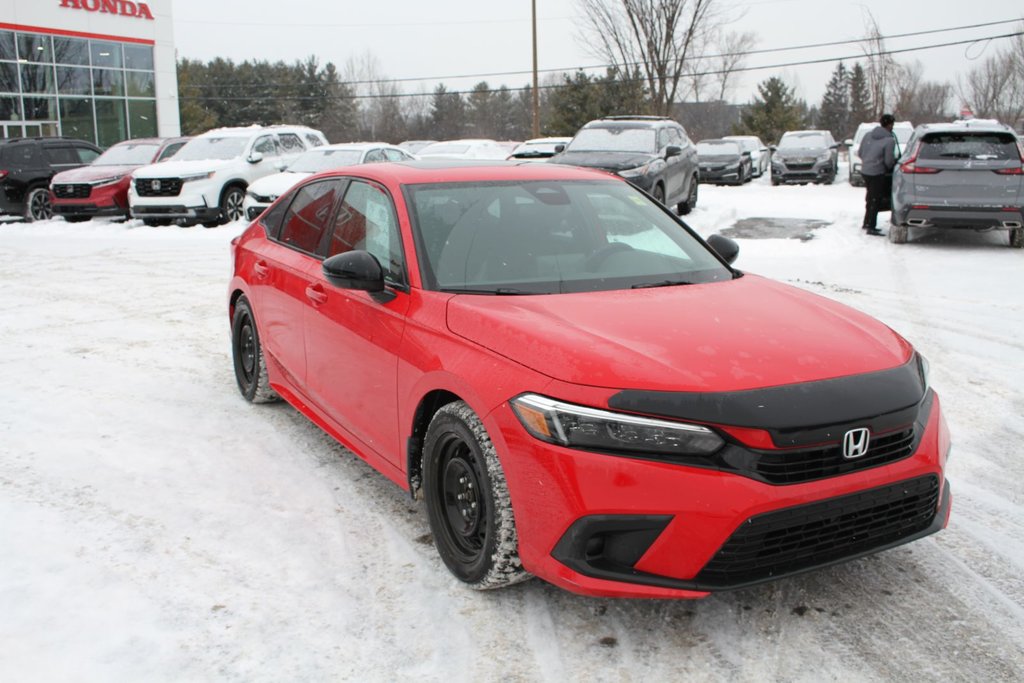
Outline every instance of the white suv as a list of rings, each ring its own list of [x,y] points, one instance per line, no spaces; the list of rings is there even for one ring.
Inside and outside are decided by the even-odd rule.
[[[129,192],[131,217],[142,219],[148,225],[165,225],[174,222],[185,226],[199,223],[211,227],[243,218],[243,203],[248,185],[259,178],[278,172],[300,154],[311,148],[328,144],[321,131],[299,126],[253,126],[242,128],[222,128],[209,131],[192,139],[169,161],[140,168],[134,172]]]
[[[880,125],[876,122],[859,124],[853,139],[848,139],[844,141],[848,151],[849,181],[852,186],[864,186],[864,181],[861,172],[861,159],[858,154],[860,145],[867,133]],[[899,121],[894,124],[893,133],[897,140],[897,147],[894,154],[898,160],[906,146],[915,128],[911,122]]]

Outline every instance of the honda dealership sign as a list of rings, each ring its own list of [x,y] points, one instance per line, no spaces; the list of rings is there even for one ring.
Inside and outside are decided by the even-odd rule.
[[[133,17],[142,19],[155,20],[147,3],[133,2],[129,0],[60,0],[60,7],[106,14],[114,14],[127,17]]]

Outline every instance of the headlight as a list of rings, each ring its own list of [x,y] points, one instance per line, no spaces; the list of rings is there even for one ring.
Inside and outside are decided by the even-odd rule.
[[[207,179],[213,176],[215,172],[209,172],[205,173],[180,176],[181,182],[189,182],[203,179]]]
[[[826,161],[831,159],[831,153],[827,151],[825,152],[824,152],[820,155],[819,156],[817,160],[820,161]]]
[[[570,404],[534,394],[524,394],[510,401],[514,411],[528,432],[538,439],[567,447],[603,451],[622,451],[641,454],[687,456],[703,456],[712,454],[724,444],[723,439],[704,426],[641,417]]]
[[[930,365],[926,358],[921,354],[917,353],[919,371],[923,382],[925,394],[927,393],[930,387],[930,380],[929,376],[930,372]]]
[[[651,163],[647,163],[642,166],[616,172],[620,176],[626,178],[638,177],[644,175],[648,172]]]

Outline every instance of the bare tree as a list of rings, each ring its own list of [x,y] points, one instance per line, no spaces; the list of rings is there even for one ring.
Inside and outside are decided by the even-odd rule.
[[[757,43],[757,35],[752,32],[725,32],[719,31],[714,40],[714,53],[703,57],[697,56],[687,62],[686,75],[687,91],[682,93],[682,97],[697,102],[725,102],[732,90],[734,74],[744,65],[747,52]]]
[[[886,48],[883,34],[877,21],[869,10],[865,10],[866,35],[862,42],[862,50],[865,56],[869,90],[874,109],[872,119],[877,120],[882,114],[887,112],[891,94],[891,81],[894,72],[897,68],[897,64],[891,55],[885,54]]]
[[[957,91],[964,103],[968,105],[976,116],[983,118],[994,118],[1015,127],[1024,126],[1024,36],[1016,36],[1013,42],[1006,48],[987,58],[959,81]]]
[[[720,30],[724,17],[717,9],[717,0],[577,0],[584,19],[581,37],[597,57],[607,62],[624,79],[638,68],[645,82],[652,112],[668,116],[678,96],[690,60],[703,53]]]

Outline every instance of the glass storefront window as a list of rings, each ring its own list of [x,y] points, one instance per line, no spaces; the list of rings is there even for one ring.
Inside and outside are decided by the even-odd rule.
[[[21,64],[21,88],[23,93],[36,93],[51,94],[56,92],[55,86],[53,65],[33,65]]]
[[[66,64],[87,66],[90,64],[89,59],[89,50],[88,41],[84,39],[61,37],[54,37],[54,48],[55,62],[59,64]]]
[[[130,69],[151,71],[155,71],[152,46],[146,45],[124,44],[125,69]]]
[[[0,95],[0,120],[9,121],[17,121],[22,119],[21,113],[20,98],[12,95]]]
[[[90,69],[82,67],[74,67],[56,66],[57,84],[57,90],[59,94],[84,95],[92,95],[92,85]]]
[[[93,82],[94,94],[98,96],[122,96],[125,94],[124,89],[124,72],[119,70],[105,69],[93,69]]]
[[[155,97],[155,85],[154,72],[126,71],[125,74],[127,89],[127,93],[129,97]]]
[[[17,33],[17,39],[18,59],[23,61],[34,62],[48,62],[52,63],[53,59],[52,42],[50,36],[38,34]]]
[[[0,60],[9,60],[13,61],[17,60],[17,56],[15,46],[15,42],[14,33],[9,31],[0,31]]]
[[[156,105],[155,100],[128,100],[128,107],[130,134],[132,138],[151,137],[157,136]]]
[[[62,131],[64,136],[82,139],[92,142],[95,140],[95,124],[92,101],[85,98],[60,98],[60,120]]]
[[[15,93],[19,92],[17,69],[16,63],[12,62],[0,62],[0,92],[6,92]]]
[[[122,68],[122,61],[121,44],[112,42],[91,41],[91,51],[92,65],[95,67],[101,67]]]
[[[124,100],[117,100],[95,99],[95,106],[98,136],[97,145],[105,148],[124,140],[128,138],[127,121]]]
[[[48,97],[23,97],[24,115],[25,120],[35,121],[46,120],[57,120],[56,98]]]

